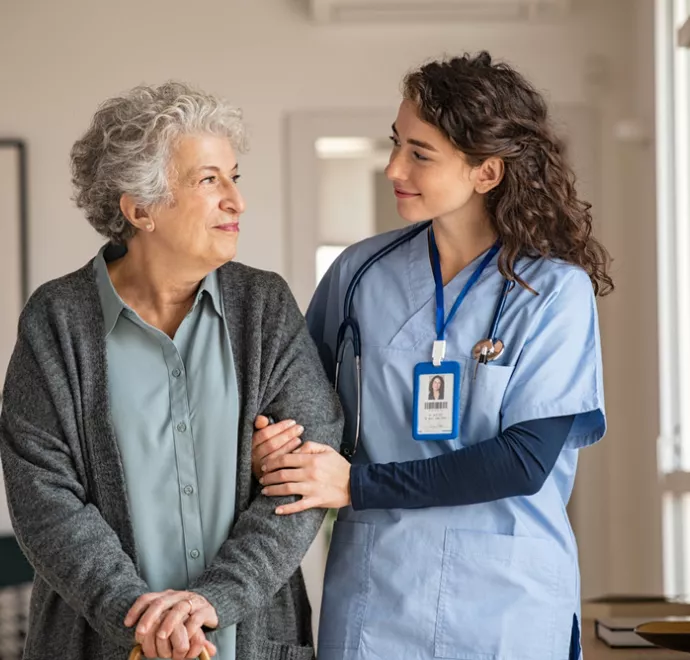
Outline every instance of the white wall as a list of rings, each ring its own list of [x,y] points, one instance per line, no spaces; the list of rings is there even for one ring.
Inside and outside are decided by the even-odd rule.
[[[374,184],[371,166],[367,157],[361,158],[323,158],[319,160],[320,175],[319,188],[319,240],[321,244],[348,245],[374,234]]]
[[[652,470],[656,426],[653,237],[653,165],[650,154],[618,143],[612,138],[615,121],[647,107],[651,101],[649,35],[648,0],[573,0],[577,11],[568,26],[447,24],[434,26],[312,26],[302,17],[297,0],[209,0],[204,3],[123,0],[107,4],[78,0],[27,0],[21,3],[0,3],[0,133],[26,138],[30,147],[31,286],[80,266],[100,243],[69,199],[68,151],[100,101],[137,83],[182,78],[228,97],[244,108],[253,136],[252,152],[242,161],[243,185],[249,208],[242,226],[241,261],[286,273],[286,242],[284,125],[286,114],[293,110],[333,108],[396,108],[400,77],[407,68],[435,55],[485,48],[519,66],[555,103],[591,103],[601,115],[602,172],[599,230],[616,257],[617,293],[601,305],[610,431],[607,441],[583,457],[582,489],[597,494],[577,507],[578,519],[593,526],[585,533],[587,547],[582,549],[584,591],[660,589],[655,568],[647,571],[646,530],[638,514],[648,510],[645,486]]]
[[[619,34],[619,20],[629,0],[586,0],[571,27],[451,24],[431,26],[316,27],[305,20],[295,0],[209,0],[205,3],[124,0],[108,4],[78,0],[28,0],[22,3],[0,3],[0,82],[0,131],[25,137],[30,145],[32,286],[81,265],[100,243],[70,201],[68,155],[72,142],[83,132],[99,101],[140,82],[157,82],[170,78],[183,79],[224,95],[243,107],[253,135],[252,150],[242,164],[242,185],[248,201],[240,258],[253,264],[281,271],[284,263],[283,121],[288,110],[333,107],[396,107],[400,78],[406,69],[431,56],[485,47],[519,64],[540,88],[548,89],[551,97],[564,103],[582,100],[586,93],[585,71],[588,54],[597,52],[609,59],[615,75],[625,68],[621,47],[627,36]]]
[[[647,145],[631,145],[621,150],[618,161],[623,182],[622,199],[624,205],[616,231],[612,226],[605,237],[618,257],[616,271],[619,286],[605,320],[618,336],[608,335],[610,352],[609,372],[610,410],[616,422],[616,431],[608,448],[610,455],[609,487],[612,516],[610,528],[611,553],[613,557],[630,557],[627,561],[611,562],[610,584],[620,590],[632,586],[640,590],[661,592],[663,582],[661,570],[661,520],[659,502],[656,441],[659,433],[658,390],[658,359],[655,198],[654,93],[654,0],[636,0],[631,16],[635,38],[630,45],[630,61],[633,66],[631,108],[650,134]],[[632,544],[639,544],[639,553],[628,552]]]
[[[663,588],[661,540],[661,508],[657,476],[656,443],[659,430],[656,297],[656,237],[655,214],[654,104],[653,0],[635,0],[627,5],[620,30],[628,35],[625,41],[627,65],[618,79],[602,86],[604,129],[602,144],[603,189],[598,227],[601,238],[614,256],[613,274],[617,290],[599,304],[605,371],[605,384],[609,432],[601,445],[582,453],[573,506],[580,549],[584,593],[661,593]],[[614,139],[615,122],[629,118],[638,120],[651,138],[648,143],[625,143]]]

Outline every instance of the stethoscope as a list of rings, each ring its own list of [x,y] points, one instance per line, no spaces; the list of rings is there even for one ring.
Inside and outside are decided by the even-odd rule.
[[[379,250],[366,260],[355,273],[346,291],[343,308],[343,320],[339,327],[336,342],[336,360],[334,386],[338,390],[339,378],[345,350],[347,330],[351,331],[356,374],[356,411],[354,441],[352,442],[345,438],[341,447],[341,454],[348,458],[353,456],[358,446],[361,426],[361,348],[362,344],[359,324],[352,314],[353,300],[358,284],[366,272],[380,260],[404,244],[412,240],[431,226],[432,221],[426,221],[400,236]],[[477,366],[497,358],[503,351],[504,343],[496,338],[499,324],[505,305],[507,295],[512,288],[513,282],[506,279],[503,284],[500,296],[497,302],[489,331],[488,338],[480,341],[473,347],[473,358],[477,360]]]

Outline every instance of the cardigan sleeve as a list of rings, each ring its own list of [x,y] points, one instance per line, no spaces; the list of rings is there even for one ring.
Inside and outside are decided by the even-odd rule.
[[[248,508],[239,515],[229,537],[210,566],[190,588],[206,597],[215,606],[221,628],[239,622],[252,611],[269,604],[271,599],[296,571],[319,530],[326,512],[315,509],[288,516],[275,515],[275,507],[296,498],[269,498],[258,493]],[[286,283],[277,275],[271,274],[269,287],[271,294],[262,319],[262,370],[268,372],[260,410],[278,419],[295,418],[305,427],[303,439],[327,444],[338,449],[342,438],[343,418],[338,399],[327,378],[304,318]]]

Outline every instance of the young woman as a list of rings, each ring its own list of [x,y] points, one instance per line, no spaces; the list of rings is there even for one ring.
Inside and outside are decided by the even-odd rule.
[[[578,450],[601,439],[605,431],[601,356],[595,296],[612,291],[608,253],[592,235],[591,205],[578,199],[563,146],[550,127],[545,100],[518,72],[484,54],[428,63],[405,78],[402,104],[392,129],[392,152],[387,174],[392,183],[400,215],[414,226],[359,243],[346,251],[321,282],[308,313],[309,326],[331,378],[335,380],[346,413],[345,454],[353,453],[351,463],[333,450],[308,443],[289,454],[299,434],[282,423],[270,426],[260,417],[254,439],[255,465],[261,465],[265,495],[302,495],[299,501],[276,508],[282,516],[313,507],[340,507],[329,554],[319,636],[319,660],[355,660],[456,658],[466,660],[560,660],[580,657],[578,617],[580,594],[576,543],[565,511],[575,478]],[[442,375],[449,407],[425,400],[430,376]]]

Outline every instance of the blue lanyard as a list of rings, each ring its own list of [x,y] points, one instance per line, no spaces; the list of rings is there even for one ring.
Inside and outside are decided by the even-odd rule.
[[[490,262],[500,249],[498,242],[492,247],[472,274],[457,298],[445,321],[444,316],[445,309],[444,304],[444,290],[441,271],[440,258],[432,227],[430,231],[432,262],[432,266],[435,283],[436,305],[436,329],[438,341],[445,341],[445,332],[471,288],[477,281]]]

